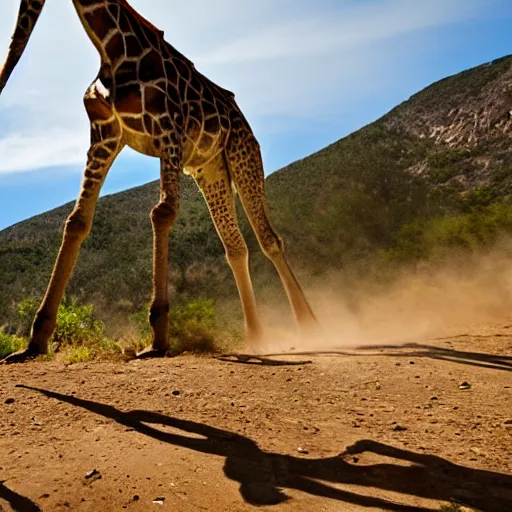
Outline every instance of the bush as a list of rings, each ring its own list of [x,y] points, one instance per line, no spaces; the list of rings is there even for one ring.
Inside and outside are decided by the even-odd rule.
[[[63,351],[68,362],[75,363],[95,359],[101,359],[119,357],[122,351],[118,343],[104,336],[104,324],[94,318],[93,305],[82,305],[75,299],[64,298],[59,307],[56,322],[56,327],[50,343],[50,350],[56,352]],[[27,298],[18,304],[19,328],[24,335],[28,335],[35,314],[39,306],[38,300],[32,298]]]
[[[93,310],[93,305],[81,305],[74,299],[64,299],[59,307],[57,318],[57,323],[53,338],[53,342],[59,346],[67,344],[72,344],[85,345],[91,342],[99,341],[103,340],[104,323],[94,319]]]
[[[471,251],[494,244],[502,234],[512,232],[512,206],[498,204],[473,210],[471,213],[446,217],[442,217],[421,221],[417,221],[403,226],[399,233],[394,247],[384,253],[383,259],[387,261],[402,262],[424,260],[437,254],[441,254],[448,249],[463,249]]]
[[[197,352],[214,352],[216,349],[216,340],[218,333],[216,327],[216,313],[214,301],[209,299],[198,299],[182,304],[178,304],[171,309],[169,320],[169,334],[172,353],[181,353],[186,351]]]
[[[5,333],[1,327],[0,329],[0,360],[17,351],[21,349],[25,346],[25,341],[21,338],[17,336]]]
[[[94,319],[93,305],[80,305],[76,299],[63,298],[58,310],[55,330],[51,341],[59,347],[68,344],[85,344],[93,340],[99,340],[103,338],[104,324]],[[32,298],[28,298],[18,304],[18,311],[20,318],[20,323],[24,336],[29,334],[31,325],[39,305],[36,299]]]
[[[216,324],[216,308],[213,300],[201,298],[175,304],[171,307],[169,315],[169,329],[170,353],[174,355],[185,352],[204,353],[218,351],[221,337],[230,336],[230,333],[219,330]],[[142,345],[149,345],[152,333],[148,320],[148,313],[144,311],[133,315],[132,319],[136,324],[143,339]]]

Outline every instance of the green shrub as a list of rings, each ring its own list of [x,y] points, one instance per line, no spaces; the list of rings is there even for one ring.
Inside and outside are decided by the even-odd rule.
[[[512,233],[512,206],[500,204],[495,204],[477,209],[467,214],[456,215],[423,220],[404,225],[399,232],[395,246],[382,254],[385,262],[400,262],[424,260],[450,249],[463,249],[472,251],[485,246],[490,246],[496,242],[502,233]]]
[[[93,310],[93,305],[81,305],[74,299],[64,299],[59,307],[57,318],[57,323],[53,338],[53,342],[60,346],[66,344],[79,344],[83,345],[103,339],[104,324],[94,319]]]
[[[104,334],[104,324],[95,319],[93,305],[81,305],[76,299],[64,298],[59,307],[57,315],[56,326],[50,345],[50,353],[63,351],[65,360],[71,363],[82,362],[95,359],[104,359],[119,358],[122,352],[120,345],[115,341],[108,339]],[[29,334],[31,325],[35,314],[39,306],[39,302],[33,298],[27,298],[18,304],[19,328],[25,335]]]
[[[170,353],[175,355],[185,352],[204,353],[217,351],[222,337],[230,337],[232,333],[218,329],[216,319],[217,315],[214,300],[201,298],[175,304],[171,307],[169,315],[169,329]],[[152,331],[148,319],[148,311],[142,311],[132,316],[132,320],[136,323],[142,338],[140,345],[147,346],[151,343]]]
[[[178,304],[171,308],[169,319],[169,334],[172,353],[181,353],[186,351],[197,352],[214,352],[216,348],[216,336],[218,335],[216,327],[216,313],[214,301],[209,299],[198,299],[182,304]]]
[[[90,361],[92,355],[90,349],[86,346],[79,346],[77,347],[72,347],[70,348],[66,358],[69,363],[73,364]]]
[[[82,305],[74,298],[64,298],[61,303],[58,310],[56,322],[56,327],[51,341],[59,347],[66,344],[85,344],[93,340],[99,340],[103,339],[104,324],[94,319],[93,305]],[[27,298],[18,304],[18,311],[20,319],[20,323],[23,334],[28,335],[35,314],[39,306],[38,300],[32,298]]]
[[[5,333],[1,327],[0,329],[0,360],[17,351],[21,349],[25,346],[25,341],[21,338],[17,336]]]

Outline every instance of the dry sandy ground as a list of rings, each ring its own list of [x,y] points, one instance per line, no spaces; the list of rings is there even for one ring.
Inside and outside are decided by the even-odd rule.
[[[183,357],[161,361],[146,361],[123,364],[81,364],[67,367],[56,363],[40,363],[0,368],[0,511],[246,511],[257,507],[263,511],[356,511],[360,510],[437,511],[450,500],[484,511],[512,512],[512,326],[490,325],[454,338],[426,340],[423,345],[354,350],[294,356],[284,355],[248,360]],[[471,389],[458,389],[464,380],[471,384]]]

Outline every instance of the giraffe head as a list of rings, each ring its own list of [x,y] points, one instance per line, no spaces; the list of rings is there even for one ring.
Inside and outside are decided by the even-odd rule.
[[[16,66],[24,51],[34,27],[38,19],[46,0],[21,0],[19,12],[16,26],[6,60],[0,72],[0,95],[11,74]]]

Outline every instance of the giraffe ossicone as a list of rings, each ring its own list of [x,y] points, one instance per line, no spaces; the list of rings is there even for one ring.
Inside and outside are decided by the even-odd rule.
[[[47,290],[33,323],[30,342],[26,350],[7,358],[6,362],[21,362],[48,351],[48,342],[55,328],[57,310],[76,263],[81,245],[91,230],[95,208],[101,187],[113,162],[124,147],[128,146],[143,154],[159,158],[161,162],[160,200],[151,213],[153,232],[153,290],[149,318],[153,333],[152,348],[140,356],[163,356],[168,348],[168,235],[178,213],[180,173],[184,171],[193,177],[206,200],[213,222],[225,249],[227,261],[233,272],[243,309],[247,340],[257,343],[263,332],[257,310],[248,264],[248,249],[238,226],[233,194],[235,189],[263,251],[273,263],[286,290],[291,307],[300,328],[307,331],[316,326],[316,320],[284,255],[283,243],[269,222],[264,192],[264,176],[259,144],[234,98],[234,94],[211,81],[195,69],[194,64],[163,39],[163,33],[134,10],[126,0],[72,0],[83,27],[102,58],[99,73],[85,93],[84,100],[91,127],[91,141],[81,190],[74,209],[66,221],[61,245]],[[21,0],[17,23],[6,61],[0,73],[0,94],[21,57],[46,0]]]

